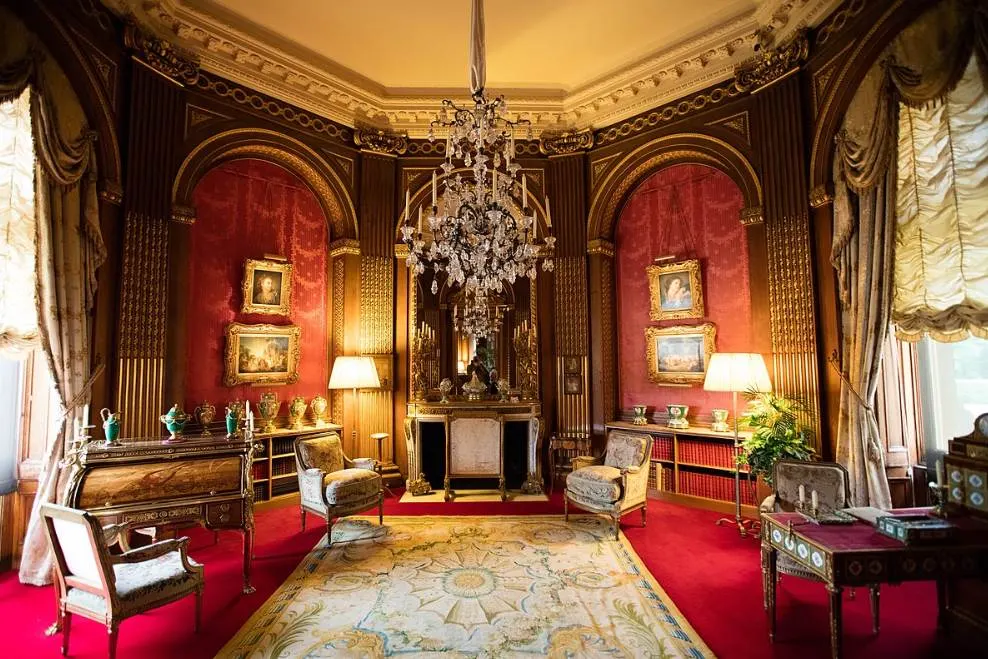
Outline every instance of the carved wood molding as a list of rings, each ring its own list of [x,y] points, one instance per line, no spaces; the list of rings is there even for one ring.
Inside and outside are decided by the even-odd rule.
[[[274,44],[251,36],[249,25],[227,26],[184,0],[105,0],[105,4],[121,15],[132,14],[151,32],[178,43],[201,58],[203,68],[349,126],[360,116],[386,122],[392,128],[417,136],[425,135],[433,113],[424,109],[439,107],[442,97],[435,91],[390,90],[344,70],[332,70],[308,58],[287,55]],[[733,77],[733,68],[754,53],[755,45],[770,38],[782,38],[803,25],[816,25],[838,5],[840,0],[767,0],[752,11],[660,53],[634,62],[609,76],[572,91],[534,94],[524,89],[500,90],[511,97],[513,118],[523,115],[532,120],[537,134],[545,127],[564,124],[580,129],[619,122],[645,110]]]
[[[371,128],[358,128],[353,135],[354,144],[362,148],[376,153],[394,155],[401,155],[406,153],[408,149],[408,136],[391,131]]]
[[[591,149],[594,143],[593,133],[589,128],[585,130],[556,132],[544,131],[539,140],[539,150],[544,155],[567,155]]]
[[[808,31],[804,28],[796,32],[791,39],[777,48],[771,49],[763,49],[758,57],[740,66],[736,71],[735,81],[740,89],[754,93],[796,72],[809,57],[809,44]]]

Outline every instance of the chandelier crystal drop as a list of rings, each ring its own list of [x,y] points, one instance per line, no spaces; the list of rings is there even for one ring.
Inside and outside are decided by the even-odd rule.
[[[438,194],[439,177],[433,172],[431,209],[424,227],[420,207],[417,225],[411,221],[408,190],[405,201],[406,224],[402,227],[403,239],[409,248],[408,265],[418,275],[433,270],[432,292],[437,293],[438,283],[435,276],[445,271],[449,286],[464,289],[467,308],[482,304],[486,314],[488,294],[498,293],[521,277],[536,278],[541,257],[543,270],[552,271],[555,238],[551,234],[551,217],[546,199],[546,235],[540,244],[537,217],[529,212],[527,180],[520,172],[522,166],[514,161],[516,132],[524,130],[527,138],[531,139],[531,122],[525,119],[509,120],[504,96],[489,98],[484,92],[485,67],[482,0],[474,0],[471,40],[471,105],[462,106],[446,98],[430,128],[429,139],[435,141],[437,130],[446,132],[445,162],[441,165],[443,192]],[[482,309],[472,312],[479,317]]]

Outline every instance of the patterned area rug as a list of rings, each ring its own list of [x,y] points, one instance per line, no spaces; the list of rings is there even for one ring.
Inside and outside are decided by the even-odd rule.
[[[273,596],[253,616],[217,656],[221,657],[500,657],[689,657],[697,659],[713,655],[641,562],[624,537],[614,542],[607,519],[572,515],[568,524],[560,516],[438,517],[387,517],[383,528],[372,518],[347,518],[333,528],[333,547],[326,550],[324,538]]]

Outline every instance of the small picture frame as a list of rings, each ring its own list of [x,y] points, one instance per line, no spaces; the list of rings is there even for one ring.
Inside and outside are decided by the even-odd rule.
[[[582,357],[578,356],[564,356],[563,359],[564,374],[572,375],[573,374],[577,375],[581,374]]]
[[[702,384],[710,358],[715,350],[715,326],[709,322],[694,326],[650,327],[645,329],[647,367],[650,380],[657,384]]]
[[[683,319],[688,318],[702,318],[704,314],[704,305],[699,260],[691,259],[665,264],[650,265],[646,268],[650,292],[650,319],[654,321]]]
[[[564,374],[564,394],[569,395],[582,395],[583,391],[583,380],[580,374]]]
[[[244,277],[242,286],[243,296],[242,313],[251,313],[290,316],[293,267],[289,262],[269,259],[246,259]]]
[[[373,360],[377,371],[380,384],[380,390],[389,391],[393,390],[393,382],[392,375],[394,358],[391,354],[376,354],[374,355],[369,355]]]
[[[299,380],[298,367],[300,359],[300,341],[301,329],[296,326],[252,325],[232,323],[226,329],[225,373],[224,386],[235,386],[239,384],[294,384]]]

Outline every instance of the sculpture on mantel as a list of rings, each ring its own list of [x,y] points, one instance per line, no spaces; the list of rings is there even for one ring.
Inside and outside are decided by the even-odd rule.
[[[431,384],[431,374],[432,366],[437,357],[436,353],[437,343],[434,330],[423,322],[419,328],[415,330],[412,341],[411,380],[413,384],[414,399],[426,400]]]

